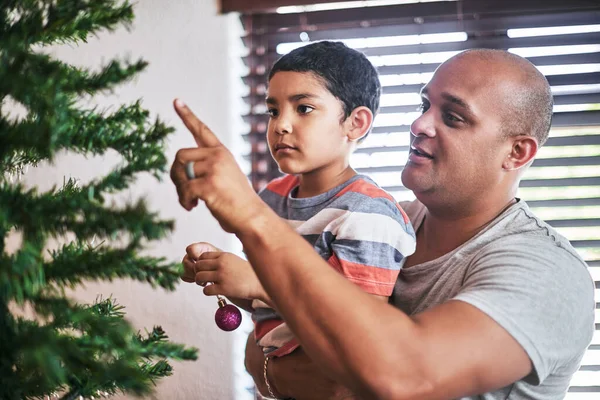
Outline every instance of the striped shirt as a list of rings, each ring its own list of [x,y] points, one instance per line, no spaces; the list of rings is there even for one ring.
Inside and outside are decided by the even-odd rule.
[[[368,293],[383,296],[390,296],[404,260],[414,252],[416,244],[414,231],[406,215],[392,196],[379,187],[369,178],[363,175],[356,175],[342,184],[322,194],[307,198],[295,198],[299,182],[296,176],[287,175],[270,182],[260,194],[261,198],[282,218],[310,243],[314,248],[330,265]],[[266,354],[273,356],[283,356],[297,348],[298,344],[290,330],[272,308],[256,299],[253,303],[256,340]]]

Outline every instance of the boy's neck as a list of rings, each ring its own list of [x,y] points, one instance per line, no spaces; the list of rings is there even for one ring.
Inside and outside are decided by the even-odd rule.
[[[340,170],[334,170],[326,167],[299,175],[299,185],[296,197],[299,198],[304,198],[313,197],[327,192],[345,182],[357,174],[350,166],[347,166]]]

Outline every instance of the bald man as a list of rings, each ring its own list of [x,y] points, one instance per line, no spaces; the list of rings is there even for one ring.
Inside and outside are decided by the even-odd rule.
[[[176,105],[177,111],[196,138],[199,148],[180,150],[171,172],[183,206],[189,210],[202,200],[225,229],[238,235],[260,283],[303,347],[288,356],[266,360],[251,337],[246,346],[246,366],[263,394],[301,399],[430,399],[539,400],[563,399],[573,376],[594,333],[594,285],[583,260],[564,237],[536,216],[515,194],[522,176],[547,138],[552,117],[552,96],[547,80],[534,66],[521,57],[499,50],[474,50],[463,52],[442,64],[422,90],[422,114],[411,126],[411,151],[401,177],[404,185],[413,191],[418,200],[403,205],[417,232],[417,251],[407,259],[395,288],[391,304],[380,304],[328,267],[304,240],[260,202],[233,161],[232,156],[186,106]],[[184,165],[194,162],[196,179],[187,180]],[[184,279],[193,281],[196,271],[188,268]]]

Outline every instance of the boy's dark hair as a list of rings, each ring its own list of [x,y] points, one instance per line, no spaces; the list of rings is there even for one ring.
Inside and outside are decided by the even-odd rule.
[[[283,56],[273,65],[268,77],[269,82],[276,73],[281,71],[298,72],[309,72],[314,74],[323,81],[327,89],[343,103],[344,121],[356,107],[365,106],[369,108],[374,116],[378,113],[381,91],[381,86],[377,71],[364,54],[348,47],[340,42],[320,41],[298,48]]]

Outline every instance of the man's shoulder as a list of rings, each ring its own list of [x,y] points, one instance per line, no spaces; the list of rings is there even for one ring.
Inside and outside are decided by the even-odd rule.
[[[548,251],[555,254],[561,254],[569,258],[577,259],[580,263],[584,264],[583,260],[567,238],[554,228],[536,215],[534,213],[525,202],[521,200],[502,215],[490,226],[488,235],[494,238],[497,246],[503,243],[506,245],[510,243],[510,247],[528,248],[533,247],[541,251]]]
[[[593,285],[586,263],[567,239],[545,222],[533,214],[524,202],[514,206],[483,231],[466,244],[460,253],[464,255],[470,254],[467,276],[485,276],[487,270],[501,282],[503,276],[506,284],[513,286],[517,275],[524,282],[529,282],[539,290],[545,291],[550,295],[557,295],[554,291],[556,281],[561,283],[560,292],[570,289],[574,296],[580,295],[587,298]]]

